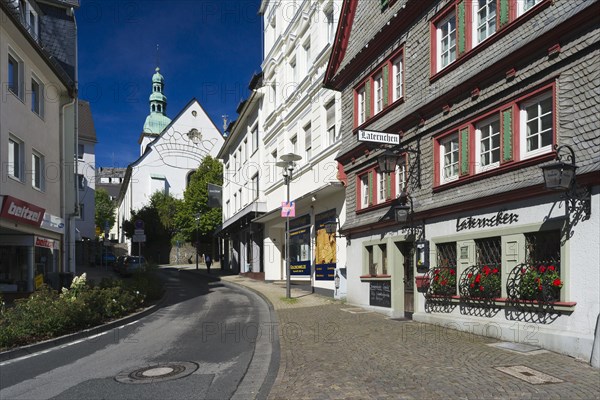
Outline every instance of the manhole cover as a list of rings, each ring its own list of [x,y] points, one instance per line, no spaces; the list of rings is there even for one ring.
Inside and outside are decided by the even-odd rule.
[[[172,363],[164,363],[137,368],[119,373],[115,378],[116,381],[129,384],[150,383],[154,383],[163,381],[179,379],[186,376],[190,375],[198,369],[198,364],[191,362],[176,362]]]
[[[498,370],[512,376],[520,379],[534,385],[540,384],[559,383],[563,382],[563,380],[525,366],[508,366],[506,367],[494,367]]]

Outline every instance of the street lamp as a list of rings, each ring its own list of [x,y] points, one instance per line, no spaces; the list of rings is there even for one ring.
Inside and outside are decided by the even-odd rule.
[[[281,155],[280,159],[281,161],[276,163],[276,165],[283,168],[283,174],[284,182],[287,187],[287,204],[290,205],[290,183],[293,178],[293,171],[295,166],[295,162],[301,160],[302,156],[292,153]],[[290,274],[290,262],[289,239],[289,212],[286,218],[286,224],[285,228],[286,234],[285,250],[286,266],[286,297],[291,299]]]
[[[198,261],[198,256],[199,236],[199,231],[200,213],[196,213],[195,217],[196,225],[196,241],[195,245],[196,255],[196,270],[200,269],[199,268]]]

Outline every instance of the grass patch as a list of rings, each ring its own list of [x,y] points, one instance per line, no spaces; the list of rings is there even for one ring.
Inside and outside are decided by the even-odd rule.
[[[297,298],[293,298],[281,297],[280,300],[285,303],[290,304],[295,304],[299,302],[299,299]]]

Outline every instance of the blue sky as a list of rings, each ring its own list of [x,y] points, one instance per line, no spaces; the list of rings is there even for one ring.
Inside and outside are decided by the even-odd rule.
[[[90,101],[97,134],[96,167],[125,167],[139,157],[138,139],[149,111],[148,98],[151,92],[151,80],[157,61],[156,48],[159,44],[159,64],[165,80],[165,94],[168,99],[167,115],[173,119],[192,98],[196,98],[220,130],[223,124],[221,116],[226,113],[231,120],[236,118],[235,110],[240,101],[248,96],[248,84],[253,74],[259,71],[262,58],[262,41],[261,18],[257,13],[261,0],[84,0],[76,15],[79,29],[79,88],[80,98]]]

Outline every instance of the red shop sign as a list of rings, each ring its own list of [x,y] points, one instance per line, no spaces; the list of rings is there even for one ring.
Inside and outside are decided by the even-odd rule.
[[[19,222],[39,227],[43,219],[45,209],[39,207],[18,199],[11,196],[5,196],[3,205],[0,217],[15,220]]]

